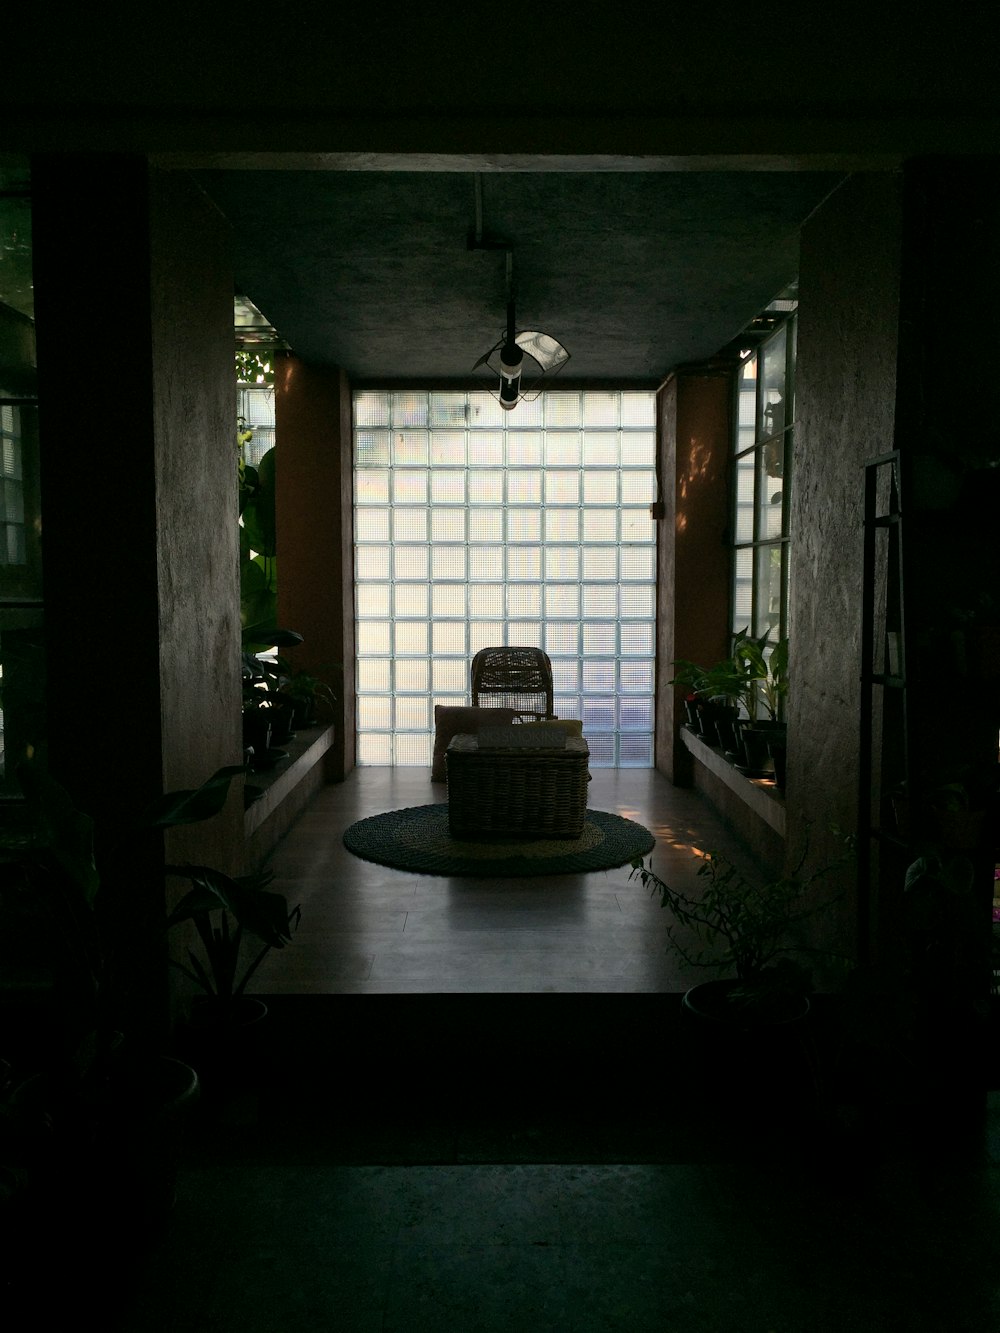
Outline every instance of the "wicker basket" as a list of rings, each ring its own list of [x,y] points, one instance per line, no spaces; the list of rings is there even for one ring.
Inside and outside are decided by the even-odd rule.
[[[480,749],[479,736],[459,735],[452,740],[447,751],[449,830],[454,838],[478,838],[495,835],[537,839],[545,838],[576,839],[582,834],[587,802],[589,750],[585,740],[569,736],[563,749]]]

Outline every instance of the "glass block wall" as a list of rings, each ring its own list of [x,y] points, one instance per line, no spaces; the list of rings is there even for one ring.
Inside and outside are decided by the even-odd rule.
[[[556,715],[582,719],[594,767],[652,767],[653,758],[656,529],[648,507],[656,499],[654,394],[646,392],[549,392],[506,413],[489,392],[363,391],[354,396],[355,504],[355,589],[359,765],[429,765],[432,757],[434,704],[468,704],[470,658],[482,647],[501,644],[543,647],[553,662]]]

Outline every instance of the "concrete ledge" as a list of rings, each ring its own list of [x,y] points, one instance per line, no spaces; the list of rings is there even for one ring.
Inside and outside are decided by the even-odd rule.
[[[692,756],[694,785],[719,812],[753,851],[758,859],[776,873],[782,873],[785,853],[785,805],[783,797],[770,779],[749,779],[728,762],[721,751],[710,746],[684,727],[680,733],[683,745]]]
[[[289,752],[289,758],[271,771],[253,775],[247,784],[263,789],[263,794],[244,811],[244,830],[248,863],[255,866],[267,857],[315,793],[326,781],[324,758],[331,749],[336,733],[334,724],[327,725],[298,732],[284,748]]]

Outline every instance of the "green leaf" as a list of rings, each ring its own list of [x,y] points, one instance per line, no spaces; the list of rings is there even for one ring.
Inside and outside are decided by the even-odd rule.
[[[77,809],[67,791],[59,783],[33,764],[23,762],[18,768],[18,774],[35,832],[36,842],[45,848],[63,871],[80,890],[86,902],[92,904],[98,892],[100,881],[94,858],[94,826],[91,818]]]
[[[271,874],[255,875],[232,878],[213,868],[199,865],[168,866],[168,872],[190,879],[194,887],[177,906],[168,921],[168,926],[222,908],[229,912],[240,926],[273,948],[281,948],[290,941],[289,920],[290,915],[285,896],[267,890],[264,886],[271,881]]]
[[[150,805],[142,817],[141,826],[147,828],[171,827],[202,822],[219,813],[225,804],[232,780],[246,771],[241,764],[221,768],[196,790],[182,790],[165,794]]]

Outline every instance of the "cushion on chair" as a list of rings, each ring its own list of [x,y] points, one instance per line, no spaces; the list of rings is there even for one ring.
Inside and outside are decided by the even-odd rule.
[[[477,734],[481,726],[509,725],[517,715],[516,710],[509,708],[435,705],[435,735],[431,781],[446,781],[447,776],[445,755],[448,745],[453,737],[460,734]]]
[[[521,723],[522,726],[538,730],[547,730],[562,731],[566,736],[582,737],[583,731],[583,724],[581,720],[575,719],[559,719],[551,718],[543,720]]]

